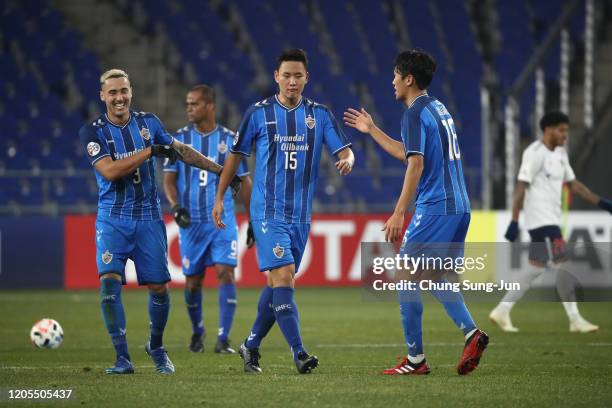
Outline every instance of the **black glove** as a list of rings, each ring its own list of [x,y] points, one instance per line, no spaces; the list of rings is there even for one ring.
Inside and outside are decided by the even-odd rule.
[[[601,197],[597,204],[600,208],[609,212],[612,213],[612,200],[611,200]]]
[[[505,234],[505,237],[508,241],[513,242],[517,239],[519,233],[518,226],[518,222],[516,221],[511,221],[509,225]]]
[[[151,146],[151,156],[162,156],[168,158],[170,163],[173,164],[179,159],[182,159],[182,155],[176,150],[170,146],[166,145],[161,145],[155,144]]]
[[[191,220],[190,215],[187,209],[179,206],[178,204],[174,205],[171,210],[173,214],[174,219],[179,226],[180,227],[185,228],[189,226]]]
[[[247,237],[246,242],[247,248],[251,248],[255,243],[255,238],[252,224],[249,220],[249,224],[247,232]]]
[[[242,181],[242,179],[236,175],[235,175],[231,182],[230,183],[230,187],[232,191],[232,197],[235,198],[240,190]]]

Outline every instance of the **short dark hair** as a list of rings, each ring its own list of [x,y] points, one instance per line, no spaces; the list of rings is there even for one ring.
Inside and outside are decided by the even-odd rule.
[[[415,49],[402,52],[395,58],[395,70],[401,75],[402,79],[409,75],[413,76],[418,87],[421,90],[426,89],[432,81],[433,75],[436,70],[436,63],[433,57],[425,51],[421,49]]]
[[[306,70],[308,70],[308,61],[306,52],[302,49],[297,48],[285,50],[278,56],[277,61],[277,70],[281,67],[282,62],[289,61],[293,61],[302,62]]]
[[[553,127],[557,126],[561,124],[569,124],[569,117],[564,113],[560,111],[552,111],[546,113],[541,119],[539,123],[541,130],[544,131],[546,127]]]
[[[191,92],[200,92],[201,96],[201,97],[206,103],[210,103],[215,104],[216,100],[216,96],[214,88],[208,85],[203,84],[199,84],[194,86],[188,91]]]

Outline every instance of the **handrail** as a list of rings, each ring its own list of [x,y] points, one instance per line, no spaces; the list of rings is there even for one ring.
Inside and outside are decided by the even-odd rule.
[[[511,86],[508,92],[508,96],[518,97],[535,71],[542,63],[548,52],[560,35],[563,28],[567,25],[568,21],[574,14],[579,4],[581,4],[583,0],[573,0],[573,2],[567,5],[563,11],[559,19],[556,21],[543,42],[532,55],[528,62],[524,67],[518,77]]]

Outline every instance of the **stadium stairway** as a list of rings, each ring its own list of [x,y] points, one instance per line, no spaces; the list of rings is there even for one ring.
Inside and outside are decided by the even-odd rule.
[[[130,8],[127,2],[87,0],[52,0],[52,4],[63,14],[67,22],[82,35],[84,42],[98,57],[102,64],[102,71],[112,68],[120,68],[128,71],[134,90],[134,108],[156,113],[170,130],[179,128],[184,121],[184,101],[186,85],[177,73],[166,67],[173,63],[180,64],[180,54],[173,52],[173,47],[162,31],[156,30],[141,8],[135,7]],[[89,86],[94,88],[98,86],[97,81]],[[113,21],[112,26],[107,23]]]

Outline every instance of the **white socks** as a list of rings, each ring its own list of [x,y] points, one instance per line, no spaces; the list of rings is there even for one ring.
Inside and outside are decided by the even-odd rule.
[[[564,308],[570,322],[577,320],[581,318],[581,316],[578,310],[577,302],[562,302]]]
[[[417,365],[421,363],[421,362],[425,360],[425,358],[424,354],[419,354],[416,356],[412,356],[408,355],[408,359],[410,363]]]
[[[500,312],[509,313],[511,309],[518,300],[521,299],[526,292],[531,286],[532,282],[545,271],[545,267],[538,267],[531,264],[528,264],[527,268],[521,272],[515,282],[519,283],[521,289],[514,291],[507,291],[506,293],[497,307]]]
[[[475,327],[474,329],[469,332],[465,335],[465,340],[469,339],[477,330]]]
[[[574,321],[581,318],[578,308],[577,302],[575,300],[573,276],[565,271],[560,271],[557,265],[546,268],[536,266],[529,264],[525,271],[514,281],[520,284],[520,289],[515,291],[508,291],[504,296],[496,308],[500,313],[509,313],[516,302],[521,299],[526,292],[531,286],[533,281],[547,269],[551,272],[557,274],[557,290],[561,300],[573,300],[571,301],[561,301],[570,322]]]

